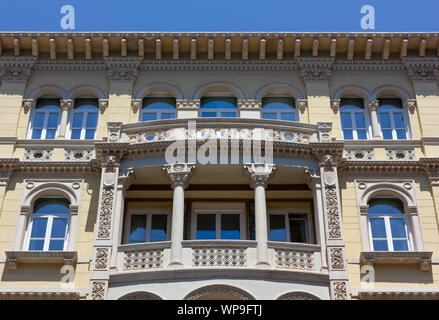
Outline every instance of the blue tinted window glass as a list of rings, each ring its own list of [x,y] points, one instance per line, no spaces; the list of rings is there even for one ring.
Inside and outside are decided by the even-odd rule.
[[[341,122],[342,128],[352,128],[351,115],[350,113],[342,113],[340,114],[341,118]]]
[[[74,109],[77,110],[81,110],[98,111],[98,99],[94,98],[76,98],[74,104]]]
[[[68,219],[66,218],[54,218],[52,224],[51,238],[60,238],[64,239],[66,234]]]
[[[44,238],[46,233],[47,223],[47,218],[34,218],[32,221],[32,225],[31,238]]]
[[[282,111],[281,116],[281,120],[291,121],[295,121],[295,114],[293,113],[283,113]]]
[[[405,128],[405,122],[404,124],[403,114],[399,112],[397,113],[393,113],[394,123],[396,128]]]
[[[131,218],[130,233],[129,242],[132,243],[141,243],[146,241],[146,215],[132,215]]]
[[[275,119],[277,118],[277,114],[275,113],[269,113],[265,112],[263,113],[262,114],[262,118],[265,119]]]
[[[386,238],[386,232],[384,218],[374,218],[370,219],[371,230],[372,234],[372,238]]]
[[[58,120],[59,114],[57,113],[49,113],[49,116],[47,126],[49,128],[57,128],[58,124]]]
[[[222,214],[221,217],[221,239],[240,239],[240,215],[238,214]]]
[[[37,101],[36,108],[39,110],[60,110],[59,103],[60,105],[60,99],[56,98],[38,98]]]
[[[353,138],[353,131],[348,129],[344,129],[343,131],[343,135],[344,139],[348,140],[352,140]]]
[[[50,240],[49,245],[49,250],[54,251],[62,251],[64,248],[64,240]]]
[[[408,244],[407,240],[393,240],[393,243],[394,251],[408,251]]]
[[[364,102],[362,98],[342,98],[341,101],[340,110],[343,111],[355,111],[364,110]]]
[[[66,199],[59,198],[41,198],[36,201],[34,207],[34,213],[41,214],[70,214],[69,203]]]
[[[288,97],[268,97],[262,99],[262,111],[269,110],[291,110],[295,109],[295,102],[294,98]]]
[[[399,219],[391,218],[390,220],[390,224],[391,228],[392,238],[405,238],[407,237],[406,232],[404,219]]]
[[[47,129],[46,132],[46,139],[55,139],[56,135],[56,129]]]
[[[373,243],[374,251],[388,251],[388,247],[387,240],[373,240]]]
[[[202,117],[210,118],[208,117],[216,117],[217,115],[217,113],[215,112],[202,112],[201,116],[202,114]]]
[[[44,123],[44,118],[45,114],[43,113],[36,113],[33,125],[34,127],[39,128],[43,127]]]
[[[72,130],[71,139],[80,139],[81,137],[81,129],[74,129]]]
[[[285,216],[283,215],[270,215],[270,232],[269,239],[273,241],[286,241],[286,233],[285,220]]]
[[[89,140],[93,140],[95,136],[95,131],[97,130],[93,129],[87,129],[85,135],[85,139]]]
[[[230,117],[228,118],[236,117],[236,113],[234,112],[221,112],[221,116],[224,117]]]
[[[373,198],[375,199],[371,199],[368,203],[369,205],[368,214],[403,214],[404,212],[404,206],[401,200],[393,198]]]
[[[73,116],[73,120],[72,127],[75,128],[82,128],[83,119],[84,113],[75,112]]]
[[[154,98],[148,98],[148,97],[143,99],[143,108],[145,109],[158,110],[175,110],[176,103],[176,99],[174,98],[162,98],[158,97]]]
[[[152,215],[151,228],[151,241],[166,241],[167,239],[167,216],[165,215]]]
[[[97,124],[98,114],[96,113],[88,113],[87,119],[86,122],[86,128],[96,128]]]
[[[390,104],[383,104],[379,106],[379,110],[401,110],[401,107],[396,105]]]
[[[396,131],[397,135],[397,139],[401,139],[402,140],[407,139],[407,137],[405,129],[399,129],[397,130]]]
[[[41,138],[42,130],[43,129],[33,129],[32,134],[32,139],[39,139]]]
[[[364,113],[355,113],[355,119],[356,127],[357,129],[362,128],[360,129],[366,128],[365,120],[364,115]]]
[[[389,113],[380,113],[379,115],[381,128],[385,129],[389,129],[391,128],[391,124],[390,117]]]
[[[162,111],[161,115],[161,119],[174,119],[176,117],[175,113],[163,113]]]
[[[232,97],[208,97],[206,98],[201,98],[200,105],[201,105],[201,109],[236,109],[237,107],[237,99]]]
[[[361,129],[357,129],[357,133],[358,139],[367,139],[367,134],[366,130]]]
[[[382,130],[383,138],[384,139],[389,140],[393,139],[392,132],[392,130],[386,129],[384,130]]]
[[[216,235],[215,222],[216,217],[215,214],[198,214],[197,217],[197,239],[216,239]]]
[[[157,114],[155,113],[143,113],[142,117],[142,121],[146,121],[157,120]]]
[[[43,250],[44,246],[44,240],[31,240],[29,244],[29,250],[39,250],[39,251]]]

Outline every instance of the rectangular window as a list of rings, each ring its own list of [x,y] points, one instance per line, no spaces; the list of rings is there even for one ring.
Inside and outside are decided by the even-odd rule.
[[[274,241],[281,241],[303,243],[310,243],[310,238],[308,220],[308,213],[293,213],[286,211],[282,213],[270,213],[269,218],[269,240]]]
[[[243,239],[244,235],[244,221],[242,212],[237,210],[225,210],[221,211],[211,210],[203,210],[199,211],[197,209],[192,218],[192,228],[193,226],[192,238],[200,240],[205,239],[213,239],[236,240]]]
[[[126,243],[140,243],[160,241],[165,241],[169,240],[170,218],[169,214],[164,212],[162,213],[153,211],[147,212],[149,210],[139,210],[128,213],[129,222],[126,238]]]

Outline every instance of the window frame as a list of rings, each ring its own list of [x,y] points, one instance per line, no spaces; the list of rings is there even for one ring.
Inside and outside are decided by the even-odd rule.
[[[247,236],[246,231],[245,219],[244,210],[240,208],[232,209],[204,209],[198,208],[193,210],[191,217],[191,240],[207,240],[205,239],[197,239],[197,218],[199,214],[215,214],[215,232],[216,236],[215,239],[208,239],[211,240],[224,240],[228,241],[239,240],[246,240]],[[240,239],[221,239],[221,214],[239,214],[240,228]]]
[[[75,101],[75,105],[72,109],[69,115],[69,121],[68,119],[67,129],[69,133],[69,139],[74,140],[95,140],[96,138],[97,133],[99,124],[99,106],[98,102],[95,106],[97,108],[94,111],[89,109],[78,110],[76,104],[76,98]],[[87,128],[86,125],[87,120],[88,116],[91,113],[96,113],[97,115],[97,120],[94,134],[93,139],[86,139],[85,137]],[[77,113],[83,113],[84,115],[82,121],[80,138],[78,139],[74,139],[72,138],[73,132],[74,129],[78,129],[79,128],[73,128],[73,124],[74,116]],[[88,99],[86,98],[79,98],[82,99]],[[91,99],[89,100],[94,99],[96,98],[90,98]],[[96,101],[98,101],[97,97]]]
[[[299,114],[298,109],[296,103],[296,98],[292,96],[272,96],[268,95],[270,96],[264,96],[261,100],[261,111],[260,115],[261,119],[270,120],[276,120],[294,122],[300,122],[299,119]],[[264,105],[264,99],[272,99],[270,98],[281,99],[292,99],[293,103],[293,106],[291,107],[292,111],[289,111],[278,109],[271,110],[265,113],[276,113],[276,119],[267,119],[263,118],[264,110],[263,111]],[[290,113],[294,114],[294,116],[295,120],[285,120],[281,119],[281,114],[283,113]]]
[[[410,223],[409,218],[407,214],[406,206],[403,201],[398,198],[390,196],[376,196],[368,200],[377,199],[392,199],[392,198],[400,200],[403,205],[404,212],[400,214],[393,213],[373,214],[367,214],[367,222],[369,242],[369,246],[372,252],[407,252],[414,251],[413,237]],[[407,237],[407,243],[408,251],[400,250],[395,251],[393,245],[393,240],[404,240],[401,238],[393,238],[391,230],[390,220],[393,216],[393,218],[403,219],[405,226],[405,230]],[[373,239],[372,234],[371,221],[369,220],[374,219],[384,219],[384,223],[385,227],[388,251],[375,250],[373,243],[374,237]],[[380,238],[375,238],[376,239],[382,239]]]
[[[341,100],[339,110],[340,127],[343,139],[349,141],[366,141],[372,138],[372,134],[371,121],[370,116],[366,109],[364,102],[364,99],[360,98],[356,98],[342,97]],[[365,122],[366,139],[359,139],[358,137],[357,126],[355,116],[356,113],[363,113]],[[363,111],[355,110],[349,110],[343,111],[342,109],[343,105],[343,99],[350,100],[362,100],[362,107]],[[348,113],[350,117],[352,127],[347,130],[352,130],[352,139],[346,139],[344,131],[343,124],[341,118],[342,113]]]
[[[384,140],[392,141],[394,140],[398,141],[399,140],[411,140],[411,135],[410,130],[409,119],[406,108],[402,99],[398,98],[378,98],[379,104],[377,110],[378,124],[380,132],[381,138]],[[383,113],[389,113],[390,122],[392,133],[392,139],[384,139],[384,137],[382,129],[380,115]],[[398,139],[395,124],[393,113],[401,113],[405,126],[406,139]],[[380,111],[381,103],[382,99],[395,100],[394,103],[396,102],[396,99],[399,99],[401,103],[399,107],[401,110],[395,110],[389,109],[391,110]],[[391,102],[387,104],[392,104]],[[398,128],[401,129],[403,128]]]
[[[178,117],[176,100],[174,97],[170,96],[147,96],[141,99],[141,107],[139,111],[139,122],[143,123],[144,122],[163,120],[166,120],[175,119]],[[173,99],[174,103],[173,108],[174,106],[174,109],[171,113],[170,109],[148,109],[145,106],[145,100],[148,99],[164,99],[162,100],[169,99],[169,100]],[[157,115],[157,119],[153,120],[142,120],[143,118],[144,113],[149,113],[153,113]],[[170,113],[175,114],[173,118],[162,119],[162,113]],[[147,110],[146,112],[145,112],[146,108]]]
[[[303,208],[292,208],[288,209],[271,209],[267,210],[267,223],[268,241],[276,241],[288,243],[302,243],[300,242],[292,242],[291,237],[289,219],[289,214],[305,214],[307,218],[306,221],[306,240],[305,244],[312,244],[313,242],[312,240],[314,236],[311,220],[310,214],[310,210]],[[270,222],[270,215],[283,215],[285,218],[285,224],[286,240],[270,240],[270,230],[271,229]]]
[[[168,209],[158,209],[148,208],[146,209],[132,209],[128,211],[125,217],[124,240],[124,244],[130,244],[149,243],[165,241],[171,241],[171,211]],[[131,217],[134,215],[146,215],[146,231],[145,242],[130,243],[129,239],[130,237],[131,221]],[[151,229],[152,215],[166,215],[167,219],[166,226],[166,240],[155,241],[151,241]]]
[[[46,213],[44,214],[30,213],[25,232],[25,237],[23,243],[23,251],[43,251],[47,252],[58,251],[67,251],[70,236],[71,222],[71,217],[70,206],[69,208],[69,214],[65,213],[60,213],[50,214]],[[66,233],[62,250],[49,250],[49,248],[53,223],[54,218],[67,218]],[[33,227],[33,223],[35,218],[47,218],[47,222],[44,240],[43,249],[41,250],[29,250],[30,241],[32,240],[31,235]],[[60,197],[52,196],[51,199],[65,199],[64,197]],[[39,199],[49,198],[48,197],[44,197]]]
[[[39,103],[37,98],[37,101],[35,107],[33,107],[31,111],[29,124],[27,137],[31,140],[52,140],[56,139],[59,133],[59,129],[61,121],[62,111],[60,104],[60,98],[38,98],[43,100],[58,100],[58,109],[56,112],[53,110],[39,110]],[[46,139],[47,130],[47,126],[49,118],[49,113],[58,113],[58,119],[55,133],[55,137],[52,139]],[[41,133],[41,137],[37,139],[38,138],[32,138],[33,132],[35,128],[35,118],[37,113],[44,113],[43,127],[41,127],[42,132]]]
[[[203,118],[239,118],[240,114],[238,106],[238,98],[234,96],[229,95],[225,95],[217,94],[215,95],[209,96],[211,95],[202,96],[200,99],[200,106],[198,114],[198,117]],[[232,98],[236,100],[235,108],[212,108],[210,111],[209,108],[203,110],[202,100],[205,99],[230,99]],[[216,113],[216,117],[203,117],[201,113],[206,112]],[[236,116],[232,117],[225,117],[220,114],[223,112],[234,112]]]

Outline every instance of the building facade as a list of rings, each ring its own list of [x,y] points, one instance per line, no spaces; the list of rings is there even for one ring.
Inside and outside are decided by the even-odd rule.
[[[0,299],[300,299],[439,299],[439,33],[299,33],[1,33],[0,40]]]

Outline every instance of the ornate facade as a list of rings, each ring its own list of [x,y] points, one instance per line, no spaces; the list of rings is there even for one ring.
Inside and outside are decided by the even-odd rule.
[[[0,299],[245,299],[313,300],[318,299],[439,299],[439,34],[427,33],[333,33],[1,33],[0,38],[0,228]]]

